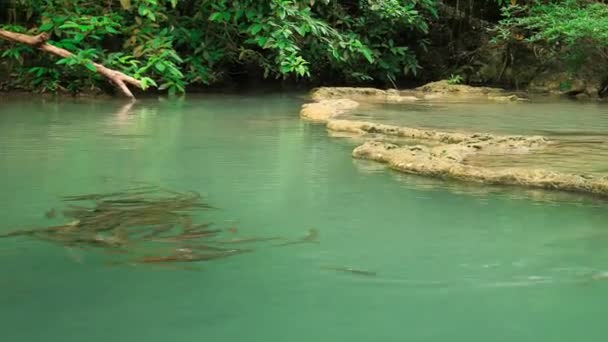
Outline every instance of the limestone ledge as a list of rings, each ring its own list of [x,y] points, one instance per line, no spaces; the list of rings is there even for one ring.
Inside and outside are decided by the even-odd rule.
[[[482,154],[532,154],[555,143],[541,136],[496,135],[484,133],[471,133],[445,132],[351,120],[340,119],[340,115],[357,108],[360,104],[357,100],[370,102],[377,101],[393,102],[426,99],[424,95],[412,96],[394,91],[387,91],[370,88],[320,88],[313,91],[312,97],[315,102],[303,105],[301,112],[301,118],[326,124],[328,130],[334,134],[339,133],[374,139],[366,142],[354,149],[352,157],[371,160],[387,164],[393,169],[406,173],[443,178],[449,178],[487,184],[516,185],[537,188],[550,189],[597,194],[608,196],[608,177],[597,177],[562,173],[540,169],[509,168],[499,170],[470,165],[466,163],[467,158]],[[446,94],[464,94],[470,98],[478,98],[483,97],[487,100],[500,101],[508,101],[519,100],[518,96],[506,94],[501,89],[449,85],[444,81],[429,84],[415,90],[419,94],[426,94],[430,96],[442,96]],[[402,145],[389,142],[393,137],[406,140]]]
[[[499,88],[481,87],[474,87],[466,85],[454,85],[450,84],[446,81],[436,81],[411,90],[396,90],[392,89],[386,90],[371,88],[347,87],[323,87],[314,89],[311,93],[311,98],[315,101],[319,102],[324,100],[341,99],[351,99],[357,101],[375,103],[409,103],[423,100],[425,101],[476,100],[502,102],[524,101],[525,99],[514,94],[511,94]]]
[[[344,87],[323,87],[314,89],[311,93],[312,102],[303,105],[300,114],[302,118],[315,122],[323,123],[355,108],[359,107],[361,103],[410,103],[418,101],[451,101],[455,100],[503,102],[514,102],[526,100],[516,95],[507,93],[503,89],[483,87],[474,87],[463,85],[451,85],[444,81],[437,81],[412,90],[384,90],[372,88]]]
[[[376,141],[369,141],[354,149],[353,154],[355,158],[367,159],[387,164],[391,168],[401,172],[419,175],[462,180],[488,184],[514,185],[565,191],[590,193],[604,196],[608,195],[608,177],[596,177],[555,172],[549,170],[514,168],[496,170],[463,164],[458,158],[451,158],[450,152],[444,155],[438,154],[436,148],[430,149],[420,146],[402,146]]]
[[[317,102],[309,103],[303,105],[300,114],[301,117],[310,121],[324,123],[336,116],[358,107],[359,103],[350,99],[325,99]]]

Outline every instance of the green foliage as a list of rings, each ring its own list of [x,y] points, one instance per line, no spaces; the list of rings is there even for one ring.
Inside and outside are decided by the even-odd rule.
[[[464,79],[461,75],[457,75],[451,74],[447,81],[448,84],[452,85],[456,85],[461,84],[464,80]]]
[[[567,80],[560,83],[559,88],[562,91],[568,91],[572,89],[572,81],[568,80]]]
[[[103,86],[104,82],[94,71],[94,61],[135,76],[147,86],[155,86],[172,94],[185,92],[187,86],[212,84],[229,78],[234,70],[249,70],[251,66],[260,69],[265,77],[286,78],[330,78],[335,81],[393,81],[408,75],[416,75],[420,68],[414,50],[426,48],[429,42],[423,37],[428,30],[427,18],[437,17],[435,0],[151,0],[41,0],[25,1],[17,0],[20,25],[4,25],[5,29],[32,34],[47,32],[52,35],[51,43],[75,53],[74,57],[63,59],[43,55],[27,47],[0,42],[3,57],[12,61],[15,86],[50,91],[64,89],[75,91]]]
[[[496,28],[495,42],[520,41],[534,47],[539,57],[545,60],[559,59],[565,61],[571,72],[575,71],[593,55],[598,55],[604,58],[608,57],[608,6],[602,3],[578,0],[566,0],[564,1],[534,1],[527,6],[509,6],[503,8],[503,19]]]

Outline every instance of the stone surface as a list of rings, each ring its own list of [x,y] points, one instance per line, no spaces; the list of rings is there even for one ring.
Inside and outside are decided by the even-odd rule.
[[[584,94],[588,96],[582,99],[599,98],[599,91],[602,87],[603,79],[601,78],[602,72],[594,71],[592,67],[583,68],[575,73],[564,72],[563,69],[558,69],[559,65],[555,65],[538,74],[530,83],[528,87],[529,91],[539,93],[546,93],[571,96],[575,96],[579,94]]]
[[[515,185],[548,189],[590,193],[599,195],[608,196],[608,177],[597,178],[589,176],[560,173],[548,170],[515,168],[496,170],[463,164],[459,150],[453,158],[453,151],[447,150],[438,155],[436,148],[434,150],[421,148],[401,147],[393,144],[375,141],[369,141],[353,150],[353,157],[372,160],[387,164],[391,168],[401,172],[436,177],[444,177],[488,184]]]
[[[440,81],[432,82],[416,88],[416,90],[427,93],[440,93],[453,94],[457,93],[461,95],[468,95],[491,94],[500,95],[506,92],[502,89],[498,88],[484,87],[475,87],[466,85],[456,84],[449,84],[449,82],[445,80]]]
[[[331,99],[327,100],[322,100],[318,102],[309,103],[303,105],[300,114],[301,117],[310,121],[324,123],[331,119],[333,117],[359,106],[358,102],[348,99]]]
[[[364,102],[382,102],[397,103],[418,101],[420,99],[410,94],[404,94],[396,89],[384,90],[372,88],[342,87],[321,87],[313,90],[311,96],[314,101],[320,101],[330,99],[339,99],[346,98]]]
[[[333,136],[356,136],[358,140],[373,138],[354,149],[353,157],[381,162],[396,170],[407,173],[436,177],[445,177],[481,183],[525,186],[535,188],[553,189],[598,194],[608,196],[608,177],[599,178],[588,175],[578,175],[556,172],[549,170],[521,168],[492,169],[481,166],[467,164],[467,159],[485,154],[490,155],[532,154],[554,144],[542,136],[495,135],[484,133],[457,133],[381,124],[371,122],[340,119],[340,114],[346,113],[359,106],[359,102],[339,96],[347,96],[386,101],[392,97],[405,98],[404,92],[386,91],[369,88],[319,88],[312,93],[316,102],[303,105],[300,117],[325,124]],[[508,102],[518,101],[522,99],[494,88],[477,88],[459,85],[450,85],[444,81],[431,83],[415,90],[420,95],[413,98],[429,100],[444,100],[451,97],[462,96],[493,101]]]
[[[465,99],[484,100],[506,102],[522,100],[523,99],[514,94],[510,94],[499,88],[479,87],[474,87],[466,85],[452,85],[445,81],[436,81],[414,89],[406,90],[394,90],[396,89],[385,90],[370,88],[338,87],[323,87],[314,89],[311,94],[311,98],[317,102],[334,99],[352,99],[360,102],[379,103],[407,103],[422,100],[431,101],[435,100],[440,101],[445,101]]]

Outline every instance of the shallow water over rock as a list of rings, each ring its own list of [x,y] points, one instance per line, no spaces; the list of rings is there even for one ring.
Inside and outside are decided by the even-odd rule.
[[[421,101],[414,104],[365,104],[341,116],[339,119],[375,122],[385,124],[443,131],[469,133],[480,132],[498,134],[542,135],[554,142],[550,147],[543,151],[532,154],[507,155],[503,154],[486,154],[476,155],[466,160],[466,164],[497,169],[502,169],[511,167],[536,168],[540,167],[561,172],[602,176],[608,176],[608,107],[602,103],[581,103],[575,101],[538,99],[531,102],[504,103],[500,104],[479,101],[475,102],[467,101],[444,103],[440,101]]]
[[[608,108],[607,104],[594,102],[584,103],[560,99],[533,99],[527,102],[503,103],[494,103],[486,101],[470,101],[466,99],[458,102],[424,101],[405,104],[367,104],[355,109],[340,118],[348,119],[365,120],[400,126],[417,127],[448,131],[473,132],[484,132],[500,134],[544,135],[552,137],[570,137],[574,136],[593,137],[608,137]]]

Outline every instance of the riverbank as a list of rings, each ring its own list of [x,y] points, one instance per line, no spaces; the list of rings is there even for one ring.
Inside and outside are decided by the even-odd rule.
[[[357,111],[373,111],[376,104],[406,105],[417,103],[439,103],[444,104],[468,102],[481,105],[489,103],[511,103],[516,106],[524,102],[532,101],[520,93],[511,93],[495,88],[451,85],[444,81],[432,83],[412,90],[399,91],[368,88],[318,88],[311,93],[312,102],[303,105],[300,114],[303,119],[325,124],[329,131],[349,134],[363,139],[364,143],[352,151],[353,158],[366,159],[386,164],[396,171],[424,176],[454,179],[485,184],[511,185],[585,193],[608,196],[608,177],[600,175],[581,172],[565,172],[554,169],[549,165],[540,166],[541,160],[535,165],[510,166],[507,160],[524,155],[532,157],[546,153],[559,154],[561,142],[551,137],[450,131],[386,124],[369,120],[363,121],[355,119],[348,114]],[[484,158],[497,156],[506,161],[505,166],[498,168],[483,164]]]

